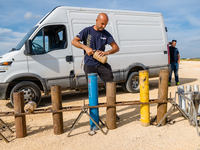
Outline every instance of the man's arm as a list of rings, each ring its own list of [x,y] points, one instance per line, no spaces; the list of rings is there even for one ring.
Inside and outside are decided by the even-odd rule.
[[[77,37],[75,37],[71,42],[72,45],[78,48],[83,49],[84,49],[89,56],[94,54],[94,52],[92,48],[88,47],[85,45],[81,43],[80,44],[81,39]]]
[[[105,52],[98,50],[99,54],[99,56],[101,56],[113,54],[119,51],[119,48],[115,41],[110,44],[112,48],[111,50]]]
[[[180,55],[178,53],[178,65],[180,62]]]

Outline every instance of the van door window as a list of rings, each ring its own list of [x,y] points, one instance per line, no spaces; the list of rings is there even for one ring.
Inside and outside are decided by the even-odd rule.
[[[43,53],[43,48],[44,50],[43,45],[43,32],[42,34],[43,30],[41,30],[41,32],[40,30],[34,39],[32,43],[32,47],[33,51],[34,54],[38,54]]]
[[[64,25],[54,25],[50,26],[47,26],[40,30],[32,42],[33,53],[36,54],[42,54],[47,53],[53,50],[57,50],[64,49],[67,47],[66,29]]]

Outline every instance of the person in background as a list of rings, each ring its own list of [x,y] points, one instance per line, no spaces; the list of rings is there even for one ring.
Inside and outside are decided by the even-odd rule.
[[[180,57],[179,50],[175,47],[177,42],[176,40],[172,40],[172,42],[169,42],[169,45],[171,45],[169,48],[170,57],[171,71],[169,75],[169,81],[168,85],[170,86],[171,84],[171,80],[173,70],[174,72],[176,85],[179,85],[180,84],[178,74],[179,65],[180,61]]]

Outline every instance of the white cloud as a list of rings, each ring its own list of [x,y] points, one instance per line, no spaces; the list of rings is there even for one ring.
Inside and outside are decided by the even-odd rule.
[[[188,14],[186,18],[190,24],[196,26],[200,26],[200,21],[199,17],[191,16],[193,15]]]
[[[24,16],[25,21],[27,19],[31,19],[32,17],[32,13],[31,12],[27,12]]]
[[[4,28],[0,28],[0,37],[4,39],[4,41],[8,39],[5,38],[10,37],[17,38],[21,37],[20,38],[24,36],[25,34],[26,33],[15,32],[11,29]]]
[[[1,44],[0,49],[0,55],[1,55],[7,52],[16,46],[19,42],[25,35],[26,33],[15,32],[11,29],[5,28],[0,28],[0,46]]]
[[[2,34],[6,34],[12,32],[12,30],[11,29],[1,28],[0,29],[0,36]]]
[[[42,15],[38,15],[34,16],[33,17],[32,12],[27,12],[24,16],[24,20],[33,19],[38,19],[42,18]]]

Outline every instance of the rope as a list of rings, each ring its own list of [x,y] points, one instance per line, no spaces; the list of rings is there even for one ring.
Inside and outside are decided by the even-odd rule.
[[[77,73],[76,74],[74,78],[73,77],[73,82],[81,70],[83,65],[83,61],[87,53],[86,53],[83,58],[81,63],[81,67]]]

